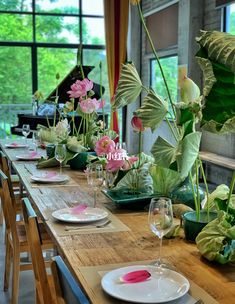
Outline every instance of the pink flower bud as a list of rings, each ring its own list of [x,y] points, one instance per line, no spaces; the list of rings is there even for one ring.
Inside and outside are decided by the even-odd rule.
[[[135,116],[134,115],[131,121],[131,124],[134,130],[134,131],[138,132],[142,132],[146,130],[145,129],[143,126],[142,121],[139,117]]]

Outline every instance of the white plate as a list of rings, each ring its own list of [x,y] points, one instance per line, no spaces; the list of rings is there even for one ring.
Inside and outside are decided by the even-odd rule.
[[[15,145],[11,143],[9,144],[5,144],[5,147],[8,148],[24,148],[28,146],[25,144],[20,144],[16,143]]]
[[[157,275],[155,266],[145,265],[147,266],[139,265],[125,267],[116,269],[105,274],[101,282],[102,287],[106,293],[118,299],[127,301],[135,303],[163,303],[175,300],[181,297],[187,293],[189,289],[190,285],[188,281],[185,277],[178,273],[172,270],[168,269],[165,271],[163,275]],[[119,278],[125,274],[132,271],[136,271],[137,270],[148,270],[151,274],[150,279],[143,282],[135,283],[120,283]]]
[[[43,174],[38,174],[31,176],[31,180],[36,181],[34,182],[47,183],[62,183],[68,181],[69,181],[69,176],[66,175],[56,174],[53,176],[51,176],[47,173],[41,173]]]
[[[16,159],[21,160],[29,160],[27,161],[39,160],[41,157],[42,156],[38,154],[34,156],[32,156],[29,154],[23,154],[21,155],[16,155]]]
[[[108,213],[104,210],[99,208],[95,208],[87,207],[85,210],[78,214],[73,214],[72,212],[72,208],[67,208],[59,210],[53,212],[52,215],[55,219],[62,221],[74,223],[86,223],[91,222],[98,221],[107,217]]]

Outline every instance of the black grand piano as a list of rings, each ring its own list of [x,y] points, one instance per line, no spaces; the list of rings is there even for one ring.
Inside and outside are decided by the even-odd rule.
[[[31,130],[37,130],[37,125],[41,125],[48,126],[48,120],[51,126],[52,125],[55,117],[56,123],[59,119],[59,109],[55,107],[54,100],[55,102],[56,92],[59,97],[57,104],[59,105],[64,104],[70,99],[67,93],[70,89],[71,85],[77,80],[82,80],[83,78],[81,68],[79,65],[76,65],[64,79],[59,83],[58,87],[54,89],[46,99],[46,100],[37,111],[36,115],[22,113],[18,114],[18,125],[11,127],[11,134],[22,135],[22,128],[23,124],[29,124]],[[93,90],[95,94],[93,97],[100,100],[100,85],[95,83],[94,82]],[[82,68],[85,77],[89,78],[88,75],[94,67],[92,66],[83,66]],[[51,110],[54,106],[54,110],[50,111],[52,115],[43,115],[43,108],[47,108],[51,107]],[[75,122],[78,127],[81,118],[80,116],[75,116]],[[79,100],[75,99],[75,109]],[[104,93],[104,88],[102,85],[102,93]],[[72,118],[68,116],[68,121]],[[100,113],[100,120],[102,117]],[[56,115],[53,114],[56,112]]]

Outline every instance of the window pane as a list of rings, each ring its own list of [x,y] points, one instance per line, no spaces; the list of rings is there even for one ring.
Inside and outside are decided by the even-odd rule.
[[[102,84],[105,88],[105,92],[103,98],[106,101],[105,108],[106,111],[110,111],[110,98],[108,80],[107,64],[106,59],[106,54],[105,50],[83,50],[83,61],[84,65],[88,65],[96,67],[89,73],[88,77],[93,81],[98,84],[100,84],[100,71],[99,66],[100,60],[102,63]]]
[[[226,32],[233,34],[235,34],[235,4],[232,4],[226,7]]]
[[[0,10],[13,11],[32,11],[32,0],[23,0],[25,1],[19,0],[1,0],[0,3]]]
[[[97,15],[104,15],[103,0],[83,0],[82,3],[82,14]]]
[[[53,1],[49,0],[36,0],[36,12],[49,12],[67,14],[71,14],[69,13],[78,14],[79,12],[79,0],[57,0]]]
[[[10,47],[0,46],[0,77],[1,81],[0,92],[0,136],[3,136],[10,132],[10,126],[17,124],[17,112],[24,112],[27,110],[31,110],[32,88],[31,61],[31,53],[30,48],[22,47]]]
[[[56,74],[59,73],[60,77],[59,84],[65,76],[69,73],[76,64],[77,56],[76,57],[77,49],[67,49],[45,48],[39,48],[38,51],[38,88],[43,94],[46,98],[55,88],[57,84]]]
[[[178,74],[178,56],[171,56],[173,57],[161,58],[160,57],[160,62],[162,66],[164,73],[170,92],[173,102],[177,102],[177,96]],[[151,72],[152,70],[151,79],[151,84],[156,93],[164,99],[168,100],[168,96],[165,87],[160,71],[158,64],[157,64],[156,60],[152,60],[151,63]]]
[[[83,18],[82,27],[83,43],[86,44],[105,44],[104,24],[104,19],[102,18]]]
[[[47,16],[36,16],[36,40],[39,42],[44,42],[65,43],[79,43],[79,20],[77,17]]]
[[[32,41],[32,16],[28,15],[8,14],[0,14],[0,40],[3,41]]]

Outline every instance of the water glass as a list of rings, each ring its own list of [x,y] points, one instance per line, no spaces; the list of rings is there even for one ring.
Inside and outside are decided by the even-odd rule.
[[[27,138],[30,133],[30,125],[28,124],[23,124],[22,129],[22,133],[25,138],[25,142],[27,146]]]
[[[63,144],[57,144],[55,150],[55,156],[56,160],[58,160],[60,164],[60,174],[62,174],[62,162],[65,160],[66,156],[66,146]]]
[[[161,261],[161,256],[162,242],[163,236],[167,234],[170,230],[173,224],[173,215],[171,199],[166,197],[161,197],[157,198],[153,198],[151,201],[149,209],[148,220],[149,225],[152,232],[160,239],[159,254],[158,259],[156,264],[159,275],[160,274],[164,271],[163,270],[164,266]]]
[[[89,184],[92,188],[93,186],[94,194],[94,207],[96,207],[97,203],[97,192],[99,188],[103,185],[104,177],[103,168],[101,164],[89,164],[86,169],[87,178],[88,186]]]

